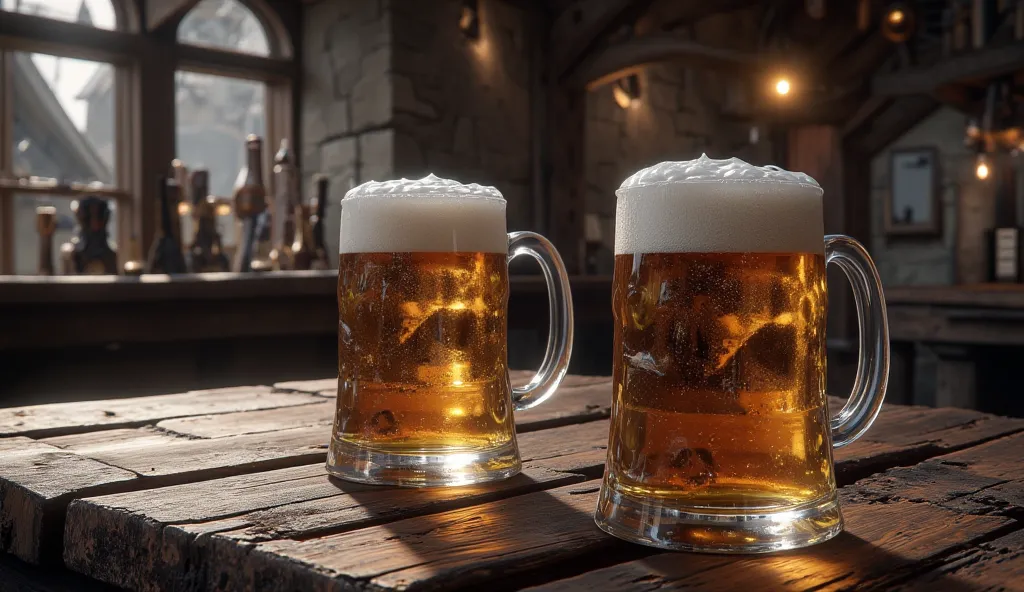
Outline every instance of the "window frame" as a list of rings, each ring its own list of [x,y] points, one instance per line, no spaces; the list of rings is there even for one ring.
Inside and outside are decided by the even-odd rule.
[[[156,176],[166,173],[175,154],[176,125],[175,74],[178,69],[264,82],[265,86],[265,132],[264,171],[269,171],[273,148],[285,137],[298,146],[297,110],[301,71],[292,40],[298,36],[297,18],[292,18],[292,28],[286,26],[287,17],[265,0],[237,0],[255,14],[267,35],[270,52],[269,57],[177,42],[177,25],[200,0],[175,0],[177,11],[152,27],[144,26],[141,17],[144,7],[157,0],[110,0],[115,12],[116,29],[109,30],[4,10],[0,19],[0,174],[13,173],[12,136],[13,107],[12,76],[12,52],[27,51],[110,63],[114,67],[115,141],[116,162],[115,187],[130,194],[129,208],[118,207],[118,252],[119,266],[131,256],[143,257],[155,235],[156,208],[146,206],[155,202]],[[14,273],[14,190],[0,188],[0,276]],[[127,252],[135,236],[135,253]],[[267,178],[268,187],[272,188],[273,178]]]

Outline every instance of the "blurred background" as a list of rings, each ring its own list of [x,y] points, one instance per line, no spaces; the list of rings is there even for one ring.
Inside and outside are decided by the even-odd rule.
[[[1024,74],[1024,3],[1012,0],[158,0],[0,0],[0,406],[125,396],[330,376],[337,364],[336,273],[340,199],[348,189],[367,180],[435,175],[498,186],[508,201],[508,228],[539,231],[554,240],[571,271],[577,318],[573,373],[610,374],[612,353],[610,295],[616,190],[631,172],[662,160],[730,157],[807,172],[824,187],[826,232],[850,234],[869,247],[885,285],[892,337],[891,401],[1024,416],[1019,360],[1024,359],[1024,295],[1021,238],[1024,192],[1020,184]],[[538,364],[547,337],[546,289],[532,264],[515,262],[510,303],[510,365],[524,369]],[[829,391],[848,392],[856,365],[856,319],[846,281],[833,269],[829,277]]]

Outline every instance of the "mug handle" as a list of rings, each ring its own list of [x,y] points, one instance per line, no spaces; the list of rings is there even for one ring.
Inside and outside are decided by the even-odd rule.
[[[508,233],[508,262],[521,255],[529,255],[540,264],[548,288],[550,328],[544,359],[537,373],[526,386],[512,388],[512,398],[516,412],[529,409],[544,401],[554,393],[567,371],[573,342],[573,308],[568,275],[562,259],[551,242],[542,236],[532,232],[523,231]]]
[[[836,416],[831,419],[831,431],[834,448],[842,447],[858,439],[871,425],[880,411],[886,390],[890,364],[888,323],[884,298],[878,272],[866,250],[859,242],[845,235],[827,235],[825,239],[825,252],[826,264],[835,262],[846,275],[852,287],[858,319],[859,335],[859,354],[857,372],[852,392],[847,402]]]

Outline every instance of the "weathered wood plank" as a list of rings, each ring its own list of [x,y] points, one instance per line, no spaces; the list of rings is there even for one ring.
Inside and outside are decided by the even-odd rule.
[[[457,587],[479,585],[499,576],[507,587],[521,574],[532,573],[541,578],[546,570],[577,558],[582,568],[589,559],[631,550],[633,546],[603,534],[592,522],[598,482],[592,481],[478,506],[307,540],[282,540],[255,544],[250,550],[220,533],[209,538],[218,558],[218,589],[231,590],[313,589],[343,590],[367,587],[386,589]],[[903,565],[912,565],[996,532],[1011,522],[1007,517],[961,516],[938,506],[895,501],[888,505],[848,503],[849,532],[834,543],[803,552],[740,560],[716,557],[669,554],[666,567],[684,571],[687,585],[734,589],[733,582],[768,588],[785,586],[805,588],[843,578],[850,583],[869,581]],[[605,573],[577,588],[614,589]],[[709,570],[720,567],[713,576]]]
[[[437,512],[578,482],[599,474],[604,462],[608,424],[607,420],[528,433],[519,437],[525,471],[514,479],[462,488],[411,489],[371,487],[328,478],[321,464],[158,489],[76,501],[69,507],[64,560],[77,570],[103,580],[134,589],[152,590],[203,589],[209,569],[218,561],[204,545],[208,533],[230,531],[228,536],[242,544],[275,539],[306,538],[419,515]],[[187,500],[204,499],[217,495],[216,502],[197,508]]]
[[[1024,449],[1024,434],[1018,434],[925,461],[915,466],[895,468],[840,490],[848,530],[834,541],[808,550],[734,562],[711,559],[682,562],[679,554],[665,554],[617,565],[541,587],[545,590],[581,590],[596,586],[624,586],[633,583],[643,590],[705,587],[728,590],[753,586],[768,589],[860,589],[864,588],[887,589],[920,573],[922,564],[939,566],[928,570],[924,579],[936,589],[973,590],[974,586],[957,586],[956,572],[976,561],[983,565],[973,574],[977,580],[994,582],[1001,575],[1024,571],[1024,566],[1008,567],[999,563],[997,553],[1023,554],[1019,546],[1014,550],[1015,537],[1004,537],[1004,542],[994,546],[984,540],[1000,532],[1024,526],[1011,518],[1020,516],[1023,508],[1004,499],[987,495],[993,486],[1024,482],[1024,463],[1020,463],[1020,451]]]
[[[48,538],[46,550],[59,549],[65,508],[72,499],[101,494],[167,486],[324,461],[333,417],[332,403],[312,395],[292,393],[277,396],[305,398],[306,404],[287,413],[289,420],[281,426],[305,425],[267,432],[262,431],[274,416],[260,410],[211,416],[204,427],[198,427],[201,417],[194,424],[174,423],[166,429],[147,427],[65,435],[42,440],[39,447],[27,449],[23,457],[27,468],[0,466],[0,491],[27,500],[25,510],[6,504],[0,507],[0,523],[22,534],[14,543],[2,547],[29,562],[39,562],[46,553],[40,538]],[[539,407],[516,415],[517,430],[526,432],[599,419],[608,415],[610,383],[600,383],[567,388]],[[52,463],[59,458],[61,470],[79,475],[77,479],[63,480],[55,477],[40,492],[38,480],[30,472],[36,463]],[[185,436],[201,436],[203,432],[216,438],[190,438]],[[86,488],[79,483],[78,479],[86,480]]]
[[[198,415],[219,414],[251,410],[278,408],[319,402],[316,398],[305,394],[287,393],[275,393],[267,386],[250,386],[133,398],[53,404],[4,409],[0,409],[0,437],[18,435],[36,438],[143,425],[165,419]]]
[[[172,561],[158,564],[161,577],[154,577],[156,567],[133,571],[130,565],[117,565],[125,551],[86,554],[84,545],[68,542],[65,558],[78,569],[119,585],[132,586],[148,580],[179,582],[186,581],[175,561],[187,556],[191,568],[224,563],[227,558],[210,561],[205,545],[209,533],[222,533],[220,538],[234,540],[243,548],[252,543],[288,539],[304,539],[332,532],[339,532],[370,523],[358,508],[353,508],[346,492],[312,487],[304,494],[283,496],[279,503],[268,506],[258,487],[253,492],[257,507],[249,507],[248,495],[228,495],[238,501],[229,511],[223,507],[208,516],[182,503],[183,499],[202,497],[220,488],[219,480],[191,485],[85,500],[74,505],[69,514],[68,533],[80,523],[88,525],[76,537],[80,540],[119,540],[130,549],[145,548],[147,556],[176,558]],[[876,471],[903,464],[925,455],[933,455],[1023,429],[1024,421],[1005,420],[967,411],[886,406],[872,432],[873,441],[841,449],[837,457],[837,477],[841,485],[850,483],[868,470]],[[598,478],[603,468],[609,421],[605,420],[521,435],[520,446],[526,464]],[[282,471],[282,480],[290,471],[314,482],[323,475],[309,476],[306,468]],[[194,579],[181,587],[163,589],[198,589]],[[375,500],[362,493],[363,503],[373,505]],[[396,520],[409,514],[389,514],[388,520]],[[173,545],[174,551],[161,550],[160,544]],[[570,389],[557,395],[563,397],[569,393],[587,389]],[[224,491],[232,491],[234,486],[225,481]],[[237,479],[258,479],[256,475]]]
[[[98,495],[115,489],[122,484],[137,478],[132,472],[63,451],[58,448],[21,437],[0,440],[0,473],[4,476],[0,481],[0,543],[2,550],[27,560],[37,560],[45,552],[59,552],[64,518],[64,509],[69,500],[64,497],[70,491]]]
[[[1017,591],[1024,590],[1024,530],[1020,530],[992,541],[982,543],[943,559],[939,565],[926,573],[916,576],[904,585],[892,589],[902,591],[933,592],[937,590],[1002,590]]]
[[[324,379],[280,382],[274,384],[274,388],[280,390],[301,392],[326,396],[335,397],[337,393],[337,378],[326,378]],[[569,387],[582,386],[607,383],[611,383],[611,377],[603,376],[570,375],[565,376],[560,386],[560,390]],[[511,382],[515,386],[527,383],[537,372],[530,370],[511,370],[509,373]]]
[[[1024,420],[990,415],[975,411],[962,409],[917,407],[886,405],[869,431],[860,439],[848,446],[837,450],[835,456],[837,462],[843,461],[849,482],[893,466],[912,465],[925,459],[958,450],[1006,435],[1024,431]],[[830,407],[835,411],[843,401],[830,397]]]
[[[216,438],[234,435],[262,433],[292,428],[332,425],[335,412],[335,403],[333,399],[309,405],[225,415],[207,415],[173,419],[162,421],[157,424],[158,429],[194,437],[207,438]]]

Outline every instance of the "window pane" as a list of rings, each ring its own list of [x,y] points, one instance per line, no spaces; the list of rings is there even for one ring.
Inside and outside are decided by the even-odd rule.
[[[249,134],[265,135],[264,84],[259,82],[191,72],[179,71],[176,75],[176,156],[191,169],[204,168],[210,171],[210,194],[230,198],[237,177],[245,163],[245,137]],[[234,244],[234,224],[229,222],[234,217],[221,217],[220,229],[225,244]]]
[[[179,25],[177,35],[179,42],[265,56],[269,56],[269,45],[266,33],[262,25],[253,12],[237,0],[203,0],[188,13]]]
[[[103,29],[112,30],[116,29],[116,16],[110,0],[0,0],[0,9],[49,18],[57,20],[88,25]]]
[[[56,178],[68,182],[99,182],[112,185],[115,180],[114,69],[110,64],[47,55],[14,52],[13,57],[14,68],[13,101],[13,162],[15,174],[19,176],[31,175]]]
[[[53,263],[56,274],[61,274],[60,246],[74,237],[77,224],[72,207],[72,200],[66,197],[55,196],[16,194],[14,198],[15,219],[14,224],[14,273],[22,275],[35,275],[38,269],[39,255],[39,236],[37,231],[35,210],[39,206],[54,206],[57,211],[57,228],[52,237],[53,245]],[[107,226],[108,234],[108,242],[115,251],[119,248],[116,241],[118,214],[116,200],[108,200],[110,211],[110,220]]]

